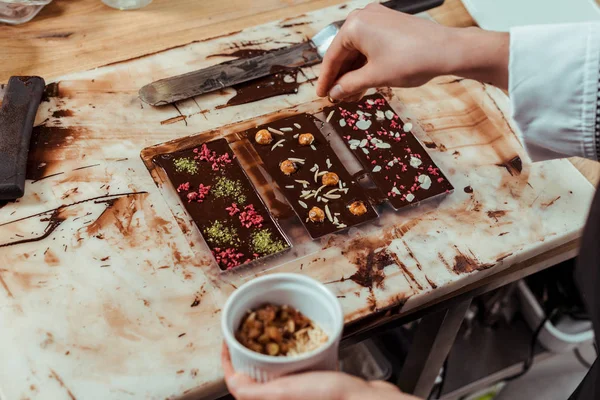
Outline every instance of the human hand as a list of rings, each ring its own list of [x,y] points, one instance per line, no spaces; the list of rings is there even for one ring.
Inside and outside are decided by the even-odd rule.
[[[317,86],[317,94],[322,97],[328,95],[333,99],[358,100],[367,89],[380,86],[407,87],[419,86],[440,75],[454,74],[491,83],[504,88],[508,86],[509,35],[505,33],[489,32],[476,28],[456,28],[448,27],[420,18],[395,11],[373,2],[363,9],[352,12],[336,36],[324,57]]]
[[[223,344],[221,360],[225,375],[225,381],[230,392],[237,400],[303,400],[307,399],[316,400],[364,400],[368,399],[387,400],[418,400],[417,398],[401,393],[399,389],[393,385],[382,381],[368,382],[352,376],[338,372],[311,372],[283,377],[264,384],[253,381],[249,376],[235,372],[232,366],[227,346]]]

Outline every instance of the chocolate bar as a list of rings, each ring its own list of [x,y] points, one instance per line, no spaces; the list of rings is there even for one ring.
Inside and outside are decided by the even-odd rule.
[[[354,153],[382,193],[396,210],[445,193],[450,193],[453,189],[452,185],[434,162],[421,144],[412,133],[412,122],[404,123],[380,94],[367,96],[357,103],[342,103],[326,108],[324,112],[333,127],[342,138],[347,147]]]
[[[258,153],[267,171],[278,185],[310,234],[313,239],[377,218],[377,214],[369,202],[363,190],[352,178],[315,124],[315,118],[307,114],[300,114],[287,118],[281,119],[247,131],[246,136]]]
[[[185,208],[193,219],[221,269],[226,270],[278,253],[290,248],[289,242],[271,216],[248,177],[243,170],[226,140],[218,139],[187,150],[157,156],[152,160],[165,171]]]

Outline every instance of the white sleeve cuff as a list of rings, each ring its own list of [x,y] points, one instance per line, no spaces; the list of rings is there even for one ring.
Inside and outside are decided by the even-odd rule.
[[[598,160],[598,155],[596,139],[600,80],[600,23],[583,23],[579,24],[543,25],[512,28],[511,33],[509,73],[509,91],[513,108],[513,116],[523,134],[525,147],[534,161],[571,156],[578,156]]]

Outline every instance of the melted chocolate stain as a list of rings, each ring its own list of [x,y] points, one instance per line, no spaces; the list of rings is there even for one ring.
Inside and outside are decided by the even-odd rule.
[[[361,188],[352,178],[315,124],[315,118],[308,114],[299,114],[288,118],[281,119],[247,131],[246,135],[260,156],[267,171],[278,185],[313,239],[377,218],[377,214],[368,201],[367,197]],[[319,168],[319,172],[328,171],[335,172],[348,190],[340,191],[338,185],[322,188],[317,197],[321,197],[321,201],[313,196],[309,198],[300,198],[304,191],[318,190],[321,186],[321,175],[315,183],[315,170],[311,171],[316,164]],[[326,217],[322,223],[307,222],[308,212],[314,205],[325,211],[326,204],[330,211],[332,219],[337,216],[339,223],[347,226],[340,228]],[[284,134],[272,133],[273,140],[269,145],[263,145],[257,144],[254,138],[257,131],[268,128],[278,130]],[[290,176],[283,174],[280,169],[280,163],[289,158],[304,160],[296,163],[298,170]],[[348,209],[348,205],[357,200],[362,201],[367,208],[367,213],[361,216],[354,216]],[[300,146],[296,134],[311,133],[314,137],[313,147],[309,146]],[[333,190],[333,196],[341,195],[341,198],[329,198],[326,202],[322,201],[324,195]],[[305,208],[299,201],[303,201]],[[305,181],[304,185],[299,181]]]
[[[467,186],[465,187],[464,188],[464,192],[467,193],[473,193],[473,188],[471,186]]]
[[[70,110],[58,110],[53,112],[52,117],[57,118],[65,117],[69,117],[73,116],[73,112]]]
[[[385,278],[385,274],[383,271],[384,267],[396,263],[387,251],[383,250],[376,252],[373,250],[369,250],[366,256],[360,257],[356,260],[358,268],[357,272],[350,277],[349,279],[362,286],[367,288],[382,287]]]
[[[47,127],[42,125],[33,128],[29,149],[26,174],[26,179],[33,180],[39,180],[49,175],[48,171],[55,158],[52,153],[60,149],[71,140],[75,141],[80,136],[86,131],[82,128],[73,128]]]
[[[200,147],[157,156],[152,160],[165,171],[175,189],[184,184],[189,184],[189,190],[181,190],[177,193],[182,203],[192,218],[213,253],[230,248],[236,253],[242,253],[239,263],[249,262],[273,254],[258,254],[251,243],[256,232],[264,230],[270,234],[273,241],[279,241],[288,249],[290,246],[240,165],[226,140],[220,139],[205,143],[210,152],[215,151],[217,156],[228,154],[232,162],[219,164],[217,170],[213,169],[214,165],[210,162],[199,160],[195,162],[197,169],[196,173],[191,174],[184,170],[177,170],[174,161],[178,159],[186,158],[192,161],[197,154],[196,149],[200,150]],[[238,240],[236,244],[219,243],[211,240],[204,232],[218,220],[226,229],[234,229],[237,233]],[[216,198],[215,193],[218,179],[226,178],[240,183],[239,192],[232,197],[226,196]],[[245,207],[253,204],[255,210],[263,219],[261,228],[255,225],[248,227],[243,226],[239,218]],[[212,187],[202,202],[188,200],[188,193],[198,191],[200,184]],[[226,208],[231,207],[234,202],[240,211],[232,215]],[[223,270],[227,269],[227,261],[221,261],[218,266]],[[243,202],[240,196],[246,197]]]
[[[401,208],[452,191],[454,187],[440,170],[420,143],[410,131],[401,120],[387,102],[383,96],[375,94],[363,98],[359,103],[343,103],[328,107],[324,111],[336,131],[372,177],[374,182],[395,209]],[[429,187],[425,189],[427,183],[419,182],[419,178],[429,180]],[[409,201],[409,195],[415,196]]]
[[[55,83],[51,83],[47,85],[46,86],[42,96],[42,102],[47,102],[53,97],[58,97],[59,95],[59,84],[60,83],[56,82]]]
[[[478,260],[468,257],[463,254],[459,254],[455,256],[453,269],[457,274],[466,273],[470,273],[477,270],[483,270],[489,268],[494,264],[481,264]]]
[[[521,157],[517,156],[504,163],[498,164],[497,165],[497,166],[505,168],[511,176],[518,175],[522,172],[522,162]]]
[[[493,211],[488,211],[487,214],[488,217],[496,220],[496,222],[499,220],[497,219],[505,215],[507,211],[503,210],[495,210]]]
[[[272,68],[273,74],[268,76],[233,86],[236,91],[236,95],[227,102],[226,106],[232,106],[250,103],[272,97],[289,94],[294,94],[298,92],[298,88],[300,84],[297,79],[299,68],[290,68],[277,66]]]
[[[37,242],[43,240],[49,236],[59,227],[62,222],[64,222],[65,218],[60,216],[60,209],[55,209],[52,213],[50,217],[46,218],[42,218],[40,221],[44,222],[48,222],[43,234],[39,236],[32,238],[24,239],[8,243],[0,244],[0,248],[12,246],[27,243]]]

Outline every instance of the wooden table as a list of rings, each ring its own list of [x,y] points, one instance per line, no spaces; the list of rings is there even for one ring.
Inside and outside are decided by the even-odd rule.
[[[63,1],[58,0],[48,7],[31,23],[18,27],[0,27],[0,48],[11,55],[10,63],[0,64],[0,81],[5,81],[10,75],[25,74],[40,74],[51,80],[69,72],[85,70],[138,57],[167,49],[218,36],[270,21],[300,14],[343,2],[340,0],[297,1],[265,0],[254,2],[249,9],[246,1],[234,0],[229,2],[185,0],[174,2],[166,0],[157,0],[149,7],[139,12],[125,13],[113,10],[101,4],[99,0]],[[386,318],[390,320],[396,317],[411,318],[455,304],[459,311],[470,297],[532,273],[576,254],[578,241],[573,240],[558,247],[517,263],[502,272],[482,278],[458,290],[452,291],[411,309],[409,313],[395,313],[390,309]],[[444,6],[430,13],[440,23],[457,26],[469,26],[475,24],[458,0],[447,0]],[[574,159],[574,164],[593,184],[597,181],[600,172],[597,164]],[[382,321],[379,315],[370,326],[368,318],[357,325],[349,327],[348,332],[358,337],[372,326],[380,325]]]

